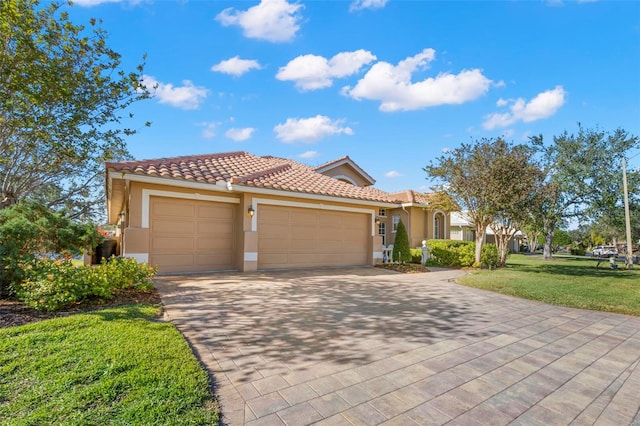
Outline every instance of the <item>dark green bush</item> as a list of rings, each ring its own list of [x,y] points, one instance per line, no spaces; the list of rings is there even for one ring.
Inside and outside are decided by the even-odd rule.
[[[586,250],[584,247],[580,246],[574,246],[576,247],[571,247],[570,252],[573,255],[583,256],[586,254]]]
[[[411,262],[411,254],[409,240],[406,228],[401,220],[400,220],[397,227],[393,250],[393,259],[395,262],[399,262],[403,263],[407,262]]]
[[[69,260],[58,260],[42,259],[34,261],[32,265],[25,269],[25,279],[18,287],[16,294],[18,298],[29,306],[39,310],[54,311],[73,303],[80,302],[90,299],[111,299],[118,290],[137,287],[147,289],[152,287],[152,279],[157,270],[145,264],[140,264],[134,259],[116,259],[93,266],[76,266]]]
[[[44,205],[32,202],[21,202],[17,204],[0,210],[0,296],[13,293],[15,288],[24,278],[25,269],[31,267],[38,258],[54,254],[64,257],[68,257],[79,254],[83,248],[95,246],[100,239],[95,226],[88,224],[79,224],[74,222],[62,212],[54,211]]]
[[[481,255],[481,259],[482,267],[485,268],[492,269],[496,268],[499,264],[499,255],[497,247],[495,244],[483,244],[482,249]]]

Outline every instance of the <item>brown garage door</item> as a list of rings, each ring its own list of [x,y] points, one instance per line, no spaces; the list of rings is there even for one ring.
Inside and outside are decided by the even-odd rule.
[[[258,268],[263,269],[306,267],[363,265],[368,263],[370,227],[369,218],[367,214],[261,205],[258,210]]]
[[[159,272],[190,272],[234,269],[234,204],[160,197],[150,197],[150,263],[158,266]]]

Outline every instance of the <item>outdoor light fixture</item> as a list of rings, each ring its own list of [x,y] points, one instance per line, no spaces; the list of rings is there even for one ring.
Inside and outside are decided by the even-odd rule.
[[[254,208],[251,206],[250,205],[247,211],[249,216],[252,217],[254,216],[255,212]]]
[[[375,221],[376,225],[379,225],[381,221],[380,217],[378,216],[376,216]]]
[[[124,221],[125,216],[125,212],[123,211],[118,214],[118,217],[120,221]]]

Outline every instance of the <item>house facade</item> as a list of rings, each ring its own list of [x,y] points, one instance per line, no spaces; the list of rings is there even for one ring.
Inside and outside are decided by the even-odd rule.
[[[451,222],[450,228],[450,239],[454,240],[475,241],[476,232],[475,225],[463,212],[458,211],[456,212],[451,212],[450,218]],[[517,231],[512,239],[509,241],[508,248],[512,253],[520,253],[520,246],[526,240],[526,236],[519,231]],[[484,236],[484,243],[496,244],[496,240],[494,232],[490,227],[487,227]]]
[[[268,156],[257,156],[244,151],[137,161],[106,163],[107,210],[109,222],[117,224],[118,251],[120,255],[158,266],[159,272],[168,273],[232,270],[244,271],[335,266],[372,265],[382,260],[384,246],[394,243],[396,227],[400,220],[406,225],[412,246],[419,247],[423,239],[448,237],[449,212],[429,208],[429,195],[408,191],[392,194],[374,188],[374,180],[347,156],[318,167],[312,167],[292,160]]]

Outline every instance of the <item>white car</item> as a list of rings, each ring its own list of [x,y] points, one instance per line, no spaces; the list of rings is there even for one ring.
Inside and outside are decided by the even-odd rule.
[[[614,246],[598,246],[593,249],[592,254],[594,256],[603,257],[616,256],[618,255],[618,251],[616,247]]]

